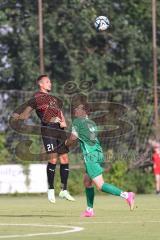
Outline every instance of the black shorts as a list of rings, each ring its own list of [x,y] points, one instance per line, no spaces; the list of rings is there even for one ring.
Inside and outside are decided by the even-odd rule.
[[[65,145],[65,141],[67,138],[65,131],[61,128],[59,123],[51,123],[47,124],[43,123],[41,127],[41,129],[42,137],[45,149],[48,154],[51,153],[55,153],[62,154],[67,153],[69,152],[69,148]]]

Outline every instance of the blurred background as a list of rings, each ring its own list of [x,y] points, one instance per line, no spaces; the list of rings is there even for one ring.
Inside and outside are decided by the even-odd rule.
[[[38,0],[34,1],[28,0],[0,0],[0,123],[0,193],[33,192],[45,192],[47,188],[45,175],[46,159],[39,155],[43,150],[41,136],[22,134],[15,132],[10,126],[8,121],[9,117],[14,110],[30,98],[36,89],[35,79],[41,74],[48,74],[54,83],[53,94],[61,98],[64,102],[64,111],[69,126],[71,122],[70,111],[70,102],[72,95],[78,92],[86,93],[90,102],[111,102],[120,104],[126,107],[127,111],[123,114],[117,115],[132,126],[132,130],[127,132],[122,138],[108,135],[101,140],[106,156],[106,180],[139,193],[149,193],[154,191],[154,179],[152,171],[152,150],[148,143],[149,138],[159,137],[158,96],[160,91],[158,81],[160,70],[160,49],[159,45],[160,33],[160,2],[153,0],[98,0],[56,0],[52,1],[46,0]],[[71,166],[72,170],[70,176],[70,190],[75,194],[82,193],[82,157],[78,147],[70,151]],[[29,159],[26,155],[24,160],[16,157],[15,150],[17,144],[24,140],[32,140],[31,151],[36,155],[34,159]],[[100,15],[108,16],[112,26],[106,31],[102,32],[96,32],[94,25],[95,18]],[[34,113],[27,123],[32,124],[40,124]],[[41,173],[41,180],[37,181],[37,168]],[[108,122],[111,123],[112,118],[108,118]]]

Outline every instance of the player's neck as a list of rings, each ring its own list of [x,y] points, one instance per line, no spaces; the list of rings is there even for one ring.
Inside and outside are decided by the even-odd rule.
[[[39,91],[43,93],[49,94],[49,93],[46,89],[40,88],[39,87]]]

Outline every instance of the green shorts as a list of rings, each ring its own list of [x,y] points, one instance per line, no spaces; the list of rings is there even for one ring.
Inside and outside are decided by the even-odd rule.
[[[94,152],[86,154],[84,157],[85,163],[86,172],[91,179],[93,179],[98,176],[102,174],[104,170],[102,166],[104,163],[104,157],[103,152],[98,151],[94,151]]]

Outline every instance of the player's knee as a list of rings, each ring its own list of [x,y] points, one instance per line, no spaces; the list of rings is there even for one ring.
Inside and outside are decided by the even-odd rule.
[[[49,162],[53,164],[56,164],[57,162],[57,156],[50,156]]]
[[[52,159],[48,161],[52,164],[56,164],[57,163],[57,159]]]
[[[102,185],[104,185],[100,182],[96,182],[95,184],[97,189],[100,191],[102,191]]]
[[[92,181],[86,174],[83,179],[84,186],[87,188],[92,187],[93,183],[92,185]]]
[[[52,164],[56,164],[57,162],[57,153],[50,153],[49,156],[48,162],[50,162]]]
[[[68,160],[64,159],[59,161],[61,162],[59,163],[64,164],[68,164],[70,162]]]
[[[69,163],[69,159],[67,154],[64,154],[59,156],[60,162],[62,164],[68,164]]]
[[[87,189],[88,188],[92,187],[92,183],[90,182],[84,181],[84,185]]]

